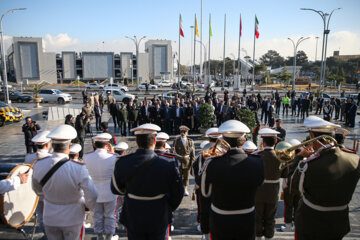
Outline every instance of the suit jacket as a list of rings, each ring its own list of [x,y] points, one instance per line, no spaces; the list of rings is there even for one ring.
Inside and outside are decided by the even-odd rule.
[[[178,136],[175,140],[173,146],[175,149],[175,153],[180,156],[179,157],[181,164],[180,168],[185,169],[190,169],[195,159],[195,149],[194,145],[193,140],[187,137],[187,140],[184,147],[181,138],[181,136]]]

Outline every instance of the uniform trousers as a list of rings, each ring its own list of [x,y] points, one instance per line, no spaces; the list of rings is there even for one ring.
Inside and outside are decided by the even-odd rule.
[[[168,239],[169,235],[167,233],[165,228],[164,231],[160,233],[145,233],[137,232],[127,231],[128,240],[161,240]],[[168,225],[167,228],[169,227]]]
[[[116,211],[115,213],[116,208],[117,200],[113,200],[113,201],[101,203],[96,203],[94,209],[94,214],[93,218],[94,224],[94,232],[97,234],[113,234],[115,233],[116,215]]]
[[[179,168],[180,173],[183,181],[183,185],[186,186],[190,185],[189,184],[189,182],[190,172],[191,168]]]
[[[290,223],[294,222],[295,218],[295,213],[298,206],[298,203],[301,197],[301,195],[299,191],[296,190],[298,189],[292,189],[292,192],[289,191],[289,187],[288,187],[284,189],[284,219],[285,223]]]
[[[43,199],[39,199],[38,204],[36,210],[36,212],[39,224],[40,230],[41,231],[45,233],[45,229],[43,221],[43,215],[44,203]]]
[[[274,236],[275,228],[275,216],[277,209],[277,202],[271,203],[260,202],[256,202],[255,204],[256,216],[256,236],[259,237],[264,236],[267,238],[271,238]]]
[[[83,223],[72,226],[63,227],[57,226],[49,226],[45,225],[45,229],[47,237],[47,239],[56,240],[76,240],[80,239],[81,230]]]

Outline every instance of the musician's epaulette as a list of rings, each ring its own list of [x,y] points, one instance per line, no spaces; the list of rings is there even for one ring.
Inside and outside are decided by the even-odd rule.
[[[169,158],[175,158],[176,156],[176,155],[169,153],[165,153],[157,152],[157,155],[162,156]]]
[[[318,153],[316,153],[306,159],[305,161],[308,162],[313,160],[319,157],[321,155]]]
[[[349,153],[356,154],[356,151],[355,150],[351,150],[346,148],[339,148],[343,151]]]
[[[85,163],[83,162],[79,162],[81,161],[71,159],[70,161],[76,163],[76,164],[85,165]]]

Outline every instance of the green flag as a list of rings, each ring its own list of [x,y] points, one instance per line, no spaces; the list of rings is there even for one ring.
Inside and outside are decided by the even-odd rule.
[[[209,20],[209,25],[210,31],[209,29],[210,33],[210,37],[212,37],[213,36],[211,24],[211,17]]]

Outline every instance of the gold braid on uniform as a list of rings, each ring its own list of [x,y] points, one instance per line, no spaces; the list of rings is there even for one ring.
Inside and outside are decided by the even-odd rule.
[[[201,193],[204,197],[209,198],[211,196],[212,190],[212,185],[210,182],[208,191],[206,194],[205,186],[206,176],[206,172],[207,168],[210,163],[212,159],[213,158],[209,158],[204,162],[203,167],[199,173],[200,176],[201,174]]]

